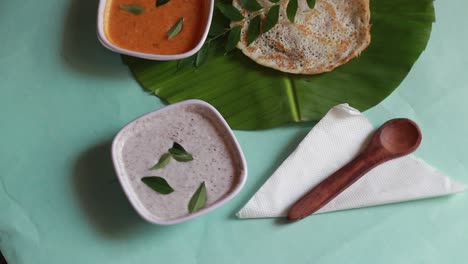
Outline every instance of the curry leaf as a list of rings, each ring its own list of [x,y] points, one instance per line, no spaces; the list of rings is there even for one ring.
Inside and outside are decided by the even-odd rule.
[[[164,167],[170,162],[171,158],[171,154],[170,153],[166,153],[162,155],[159,160],[154,166],[149,169],[152,170],[160,169]]]
[[[248,28],[247,37],[247,46],[248,46],[258,38],[260,34],[261,26],[261,20],[260,16],[256,16],[251,20]]]
[[[216,9],[213,10],[213,12],[212,21],[210,26],[209,33],[208,35],[211,37],[216,36],[220,34],[230,28],[230,23],[231,21],[224,16],[217,7]]]
[[[196,55],[182,59],[178,60],[177,65],[177,71],[182,70],[180,69],[186,68],[186,67],[194,64],[195,58]]]
[[[192,213],[196,212],[203,208],[205,206],[207,199],[207,193],[206,189],[205,182],[203,182],[196,191],[193,195],[189,202],[188,207],[189,212]]]
[[[168,183],[164,178],[157,176],[147,176],[149,177],[144,177],[140,180],[144,183],[149,187],[155,191],[162,194],[168,194],[173,192],[174,190]]]
[[[221,13],[226,17],[232,21],[239,21],[245,18],[243,17],[241,13],[240,13],[238,9],[237,9],[231,4],[227,4],[219,2],[218,2],[216,6]]]
[[[136,15],[140,14],[144,11],[144,7],[142,7],[138,5],[120,5],[120,9],[121,9],[128,12]]]
[[[171,0],[156,0],[156,5],[155,3],[156,7],[161,6],[169,2]]]
[[[203,64],[206,60],[208,55],[209,47],[211,42],[210,41],[206,41],[204,45],[202,47],[198,52],[195,59],[195,66],[198,67]]]
[[[233,28],[230,30],[225,48],[225,52],[227,53],[231,51],[235,48],[237,44],[240,40],[241,36],[241,31],[242,27],[241,26],[237,26]]]
[[[212,25],[210,28],[208,35],[210,37],[217,37],[218,35],[223,34],[227,31],[229,30],[229,29],[221,25],[222,26],[216,26]]]
[[[296,14],[298,9],[298,0],[289,0],[286,11],[288,19],[293,23],[294,23]]]
[[[183,162],[189,161],[193,160],[193,156],[189,153],[179,144],[175,142],[174,143],[172,148],[168,150],[169,152],[175,160]]]
[[[263,33],[265,33],[269,31],[271,29],[278,23],[279,15],[279,10],[280,6],[278,5],[271,7],[265,19],[263,29]]]
[[[307,0],[308,7],[312,9],[315,7],[316,1],[317,0]]]
[[[277,3],[281,0],[268,0],[273,3]]]
[[[168,40],[174,37],[179,34],[183,27],[184,19],[182,16],[172,27],[171,27],[167,33]]]
[[[245,9],[249,11],[257,11],[263,8],[262,7],[256,0],[240,0],[239,2],[241,6]]]

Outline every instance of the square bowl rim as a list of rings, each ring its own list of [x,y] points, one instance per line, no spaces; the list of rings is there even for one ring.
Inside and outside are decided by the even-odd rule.
[[[232,130],[219,112],[211,105],[204,101],[195,99],[188,100],[169,105],[153,111],[144,114],[131,121],[121,128],[112,141],[111,154],[114,168],[116,175],[125,194],[130,203],[135,210],[142,218],[151,223],[161,225],[171,225],[181,223],[210,212],[225,204],[237,195],[244,186],[247,179],[247,166],[244,154]],[[201,106],[207,109],[215,116],[216,120],[214,121],[215,125],[220,125],[226,131],[228,136],[227,140],[233,143],[231,148],[234,150],[234,154],[239,160],[238,168],[239,172],[238,174],[239,180],[233,189],[225,196],[213,204],[194,213],[173,219],[166,220],[157,218],[147,210],[136,195],[135,191],[126,180],[128,177],[123,171],[123,167],[119,159],[121,151],[119,151],[119,144],[122,140],[123,135],[127,130],[135,125],[136,121],[166,112],[172,109],[179,108],[190,105],[196,105]]]

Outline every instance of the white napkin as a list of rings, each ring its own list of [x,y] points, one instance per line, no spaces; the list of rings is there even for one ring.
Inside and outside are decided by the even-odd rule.
[[[345,103],[334,107],[327,114],[309,133],[296,149],[281,165],[259,190],[237,214],[238,218],[258,218],[286,216],[289,208],[301,197],[313,187],[347,163],[359,153],[374,130],[367,118],[358,111]],[[373,169],[316,213],[321,213],[347,209],[371,206],[425,198],[445,195],[466,190],[466,186],[452,180],[423,161],[411,155],[408,155],[385,163]]]

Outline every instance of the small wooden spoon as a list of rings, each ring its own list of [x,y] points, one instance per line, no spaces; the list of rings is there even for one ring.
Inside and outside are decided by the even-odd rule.
[[[350,186],[370,170],[382,163],[408,154],[416,150],[420,144],[422,137],[421,132],[417,124],[409,119],[400,118],[390,120],[384,124],[374,133],[369,144],[366,149],[346,165],[324,180],[301,198],[291,207],[288,213],[289,220],[299,220],[317,211]]]

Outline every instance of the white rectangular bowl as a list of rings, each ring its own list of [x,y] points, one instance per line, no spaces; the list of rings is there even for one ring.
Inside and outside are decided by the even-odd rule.
[[[200,50],[204,43],[208,35],[209,29],[211,24],[214,6],[214,0],[204,0],[208,3],[208,8],[206,8],[206,14],[202,14],[207,17],[205,28],[200,40],[194,48],[184,53],[171,55],[162,55],[140,52],[130,50],[119,47],[113,44],[107,37],[105,33],[104,27],[106,12],[106,7],[108,2],[113,0],[100,0],[98,9],[97,26],[97,35],[99,40],[102,44],[104,46],[110,50],[118,53],[150,60],[166,61],[173,60],[177,60],[189,57],[193,55]]]
[[[246,161],[240,146],[232,131],[227,123],[220,113],[212,105],[200,100],[188,100],[182,102],[170,105],[144,115],[131,122],[121,129],[114,139],[112,145],[112,157],[116,173],[122,187],[127,197],[132,205],[141,217],[151,223],[162,225],[168,225],[180,223],[194,218],[207,213],[221,206],[238,194],[245,184],[247,177],[247,168]],[[138,126],[144,126],[142,123],[155,119],[171,110],[185,107],[190,105],[200,107],[206,110],[212,120],[212,125],[218,128],[219,132],[224,136],[225,140],[231,148],[232,154],[238,162],[237,169],[239,178],[235,186],[222,198],[213,204],[194,213],[174,219],[167,220],[158,218],[149,212],[137,196],[129,181],[129,176],[126,172],[123,160],[123,147],[126,141],[138,131]]]

